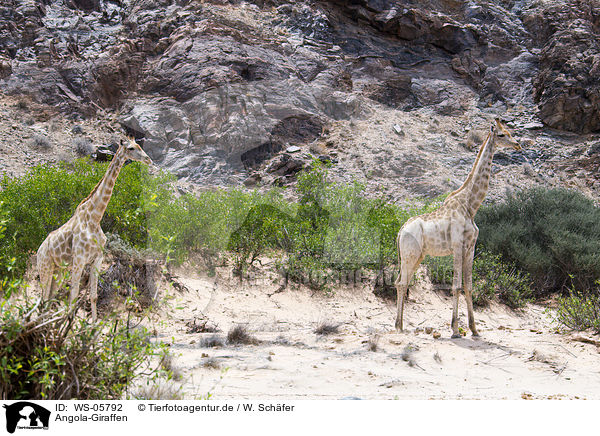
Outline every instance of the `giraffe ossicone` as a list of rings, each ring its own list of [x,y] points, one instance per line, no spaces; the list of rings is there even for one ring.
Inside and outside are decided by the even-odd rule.
[[[458,307],[460,291],[463,286],[467,305],[469,328],[474,336],[478,336],[473,313],[472,294],[472,270],[475,245],[479,231],[474,221],[475,214],[481,205],[488,191],[493,156],[496,146],[510,147],[520,151],[520,146],[502,122],[496,117],[487,136],[480,149],[470,172],[461,187],[451,193],[436,211],[411,218],[402,227],[398,234],[396,242],[399,256],[400,272],[395,283],[397,291],[397,316],[395,325],[397,330],[402,331],[403,323],[403,310],[408,288],[414,272],[425,256],[442,256],[453,255],[453,307],[451,324],[454,338],[460,337],[458,325]]]
[[[97,292],[98,274],[102,263],[104,247],[106,243],[106,237],[101,228],[100,223],[111,197],[115,183],[120,171],[127,160],[139,161],[148,164],[152,164],[151,159],[136,142],[132,137],[126,141],[122,141],[105,174],[91,192],[77,207],[72,217],[63,225],[49,234],[39,247],[37,253],[37,267],[44,301],[49,299],[56,290],[57,282],[54,274],[62,264],[71,268],[71,278],[69,302],[71,305],[79,293],[80,281],[85,266],[91,264],[92,268],[90,272],[90,298],[93,321],[97,319]]]

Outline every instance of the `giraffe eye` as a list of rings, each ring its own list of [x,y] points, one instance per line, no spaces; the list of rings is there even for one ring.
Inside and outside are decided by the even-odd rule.
[[[499,132],[498,137],[505,137],[505,134],[504,133],[500,133]]]

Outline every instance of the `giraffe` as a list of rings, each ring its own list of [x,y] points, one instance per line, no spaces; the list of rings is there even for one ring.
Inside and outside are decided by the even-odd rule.
[[[395,283],[397,291],[397,316],[395,326],[398,331],[402,331],[404,301],[407,295],[409,284],[416,269],[426,255],[441,256],[453,255],[453,285],[452,338],[460,337],[458,326],[458,308],[460,291],[464,279],[464,290],[468,313],[468,323],[473,336],[479,336],[475,324],[472,301],[472,270],[475,244],[479,231],[474,221],[475,215],[483,201],[488,190],[493,157],[496,146],[510,147],[520,151],[520,146],[500,120],[496,118],[480,149],[470,172],[461,187],[451,193],[436,211],[411,218],[400,229],[396,241],[400,266],[400,273]]]
[[[40,246],[37,252],[37,266],[44,301],[49,299],[56,289],[56,280],[53,274],[62,263],[72,268],[69,304],[73,303],[79,292],[81,276],[86,265],[91,264],[92,268],[90,275],[90,295],[92,315],[92,320],[97,320],[97,311],[96,307],[98,274],[103,258],[103,251],[106,241],[106,237],[101,229],[100,222],[110,200],[117,177],[126,160],[130,159],[148,164],[153,164],[151,160],[133,138],[122,142],[105,174],[91,192],[77,207],[72,217],[58,229],[51,232]]]

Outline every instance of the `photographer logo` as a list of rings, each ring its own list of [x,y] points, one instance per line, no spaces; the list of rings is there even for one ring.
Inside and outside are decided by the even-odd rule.
[[[45,408],[34,403],[26,401],[21,401],[8,405],[4,405],[6,418],[6,429],[10,434],[14,433],[16,429],[23,430],[48,429],[51,412]]]

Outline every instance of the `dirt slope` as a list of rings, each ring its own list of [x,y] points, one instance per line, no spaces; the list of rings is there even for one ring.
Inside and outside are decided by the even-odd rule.
[[[450,339],[451,298],[434,290],[424,277],[413,289],[405,314],[406,332],[399,335],[393,328],[395,303],[377,298],[366,288],[349,286],[337,290],[330,296],[317,295],[306,289],[289,289],[276,293],[277,286],[269,276],[251,285],[219,275],[215,278],[194,275],[180,279],[189,289],[183,292],[171,290],[161,316],[153,321],[159,340],[170,342],[176,371],[181,373],[181,383],[186,398],[199,398],[210,392],[214,399],[335,399],[350,398],[373,399],[437,399],[600,398],[599,353],[596,344],[580,342],[581,334],[558,333],[553,320],[553,311],[537,305],[530,305],[519,313],[500,305],[475,312],[481,338],[469,336],[455,340]],[[189,333],[186,324],[195,319],[208,319],[220,328],[218,335],[223,338],[233,325],[242,324],[261,342],[257,345],[227,345],[211,348],[203,347],[202,341],[215,333]],[[339,332],[328,336],[315,335],[314,329],[324,322],[339,326]],[[465,303],[461,297],[460,325],[466,329]],[[220,369],[206,368],[203,363],[217,361]],[[377,343],[376,351],[368,350],[370,340]]]

